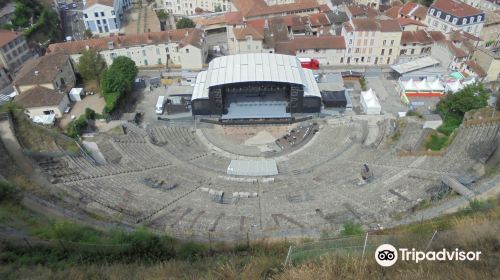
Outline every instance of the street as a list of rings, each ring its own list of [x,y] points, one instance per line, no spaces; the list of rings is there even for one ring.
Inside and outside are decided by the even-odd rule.
[[[72,8],[71,4],[66,5],[69,9],[65,10],[64,6],[59,6],[61,17],[62,25],[64,30],[64,34],[65,38],[72,37],[72,40],[83,40],[84,36],[85,26],[84,26],[82,10],[83,10],[83,2],[74,3],[76,4],[76,8]]]

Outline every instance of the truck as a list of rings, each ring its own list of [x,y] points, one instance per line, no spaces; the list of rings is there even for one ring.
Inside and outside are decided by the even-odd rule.
[[[160,115],[163,114],[164,106],[164,102],[165,96],[159,96],[157,102],[155,109],[156,114]]]
[[[319,62],[317,59],[313,58],[299,58],[299,60],[301,64],[302,68],[312,69],[315,70],[319,69]]]

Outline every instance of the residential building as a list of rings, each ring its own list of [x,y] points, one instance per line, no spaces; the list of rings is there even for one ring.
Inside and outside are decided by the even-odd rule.
[[[126,56],[132,59],[138,67],[162,66],[173,67],[178,67],[184,69],[201,69],[206,61],[207,51],[205,33],[199,29],[177,29],[165,31],[134,35],[128,35],[105,37],[86,40],[52,44],[48,48],[48,52],[53,53],[65,53],[70,54],[73,61],[77,64],[83,51],[87,49],[92,48],[99,52],[105,60],[108,65],[112,64],[114,58],[121,56]]]
[[[298,36],[288,41],[276,43],[276,52],[283,54],[294,55],[300,58],[314,58],[318,60],[321,65],[337,65],[345,63],[345,57],[346,47],[344,38],[341,36],[326,35],[322,36]]]
[[[21,33],[16,32],[7,30],[0,29],[0,63],[11,73],[15,73],[26,61],[32,57],[32,54],[24,37]]]
[[[417,31],[403,31],[402,33],[400,45],[400,52],[398,60],[398,63],[406,62],[423,57],[431,55],[431,50],[435,42],[446,40],[445,35],[438,31],[431,31],[419,30]]]
[[[132,0],[84,0],[83,19],[85,27],[90,30],[96,35],[106,35],[112,33],[117,33],[119,32],[124,11],[131,7],[132,3]]]
[[[478,47],[475,52],[472,59],[479,65],[486,75],[484,81],[487,82],[500,81],[500,48],[498,47],[490,49],[482,48],[484,47]]]
[[[377,10],[379,9],[380,0],[355,0],[354,2],[357,4],[367,6]]]
[[[427,15],[428,8],[422,5],[412,2],[408,2],[401,6],[397,5],[387,10],[384,14],[389,17],[394,19],[401,18],[415,20],[424,23]]]
[[[397,20],[379,20],[368,18],[355,18],[343,24],[342,35],[345,39],[347,51],[345,63],[350,64],[370,65],[375,64],[391,64],[395,62],[400,52],[400,46],[402,31],[400,26]]]
[[[293,3],[273,5],[269,5],[263,0],[234,0],[231,2],[232,6],[231,11],[237,11],[241,12],[244,17],[248,20],[258,18],[269,18],[278,16],[295,15],[303,16],[307,15],[321,12],[324,5],[319,4],[317,0],[311,0],[297,1]]]
[[[231,5],[230,0],[156,0],[157,8],[164,9],[167,13],[177,15],[193,15],[197,14],[201,12],[231,12]]]
[[[499,10],[500,8],[500,0],[464,0],[466,3],[474,7],[484,11],[492,11]]]
[[[35,119],[37,117],[45,115],[53,115],[57,118],[62,117],[66,108],[68,107],[70,103],[67,94],[63,94],[55,90],[40,86],[36,86],[31,88],[20,95],[18,95],[14,98],[14,102],[24,108],[25,112],[31,119]]]
[[[63,54],[50,54],[34,59],[28,60],[18,72],[13,83],[16,92],[20,95],[35,87],[41,87],[57,91],[67,92],[75,86],[76,80],[72,63],[69,55]]]
[[[426,22],[430,30],[442,31],[443,33],[447,33],[453,30],[462,30],[479,37],[485,21],[485,16],[484,12],[461,1],[457,0],[436,0],[430,7],[426,18]]]
[[[234,28],[230,25],[227,30],[228,40],[228,44],[229,54],[255,53],[264,52],[264,41],[265,35],[264,26],[260,26],[250,23],[245,26],[237,28]]]
[[[455,46],[452,41],[446,40],[442,40],[444,41],[439,41],[434,44],[431,49],[431,56],[436,59],[440,61],[441,66],[449,70],[456,71],[462,69],[464,64],[468,59],[468,55],[465,51],[460,48]]]
[[[4,67],[0,66],[0,89],[3,89],[11,84],[12,81],[11,77],[9,73]]]
[[[347,15],[350,19],[357,18],[374,18],[378,16],[379,14],[376,10],[368,6],[364,5],[348,5],[345,7],[345,11]]]
[[[492,12],[488,11],[485,12],[486,16],[486,22],[484,23],[482,31],[479,37],[489,46],[491,45],[496,46],[500,46],[500,9]]]
[[[67,93],[75,86],[76,79],[70,57],[65,54],[50,54],[45,56],[34,59],[28,60],[18,72],[13,83],[14,89],[18,95],[14,98],[14,102],[24,107],[25,111],[32,119],[39,116],[48,115],[52,115],[57,118],[61,117],[66,109],[69,105],[69,101]]]

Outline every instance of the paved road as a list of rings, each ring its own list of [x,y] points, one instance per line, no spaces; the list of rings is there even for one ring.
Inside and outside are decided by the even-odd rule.
[[[83,7],[83,2],[77,3],[77,7],[66,10],[61,8],[60,11],[65,38],[71,36],[75,40],[83,40],[84,36],[85,26],[83,20],[83,12],[82,14]]]

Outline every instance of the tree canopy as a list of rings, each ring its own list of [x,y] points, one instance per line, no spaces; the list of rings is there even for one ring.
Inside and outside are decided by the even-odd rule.
[[[83,51],[82,55],[79,60],[78,66],[78,70],[82,77],[84,81],[99,80],[102,72],[106,69],[106,63],[102,57],[95,49],[90,49]]]
[[[179,29],[190,28],[194,28],[196,26],[194,22],[190,19],[186,17],[182,17],[176,24],[176,28]]]
[[[448,113],[457,114],[462,116],[468,111],[481,108],[487,106],[488,95],[485,90],[482,84],[476,84],[467,86],[459,92],[453,94],[449,94],[443,99],[438,103],[437,108],[441,115],[445,115]]]
[[[124,94],[124,93],[132,88],[133,82],[138,72],[138,70],[134,62],[130,58],[123,56],[118,56],[113,62],[111,66],[102,73],[100,80],[101,92],[106,102],[105,109],[106,112],[110,112],[114,110],[120,99]]]

